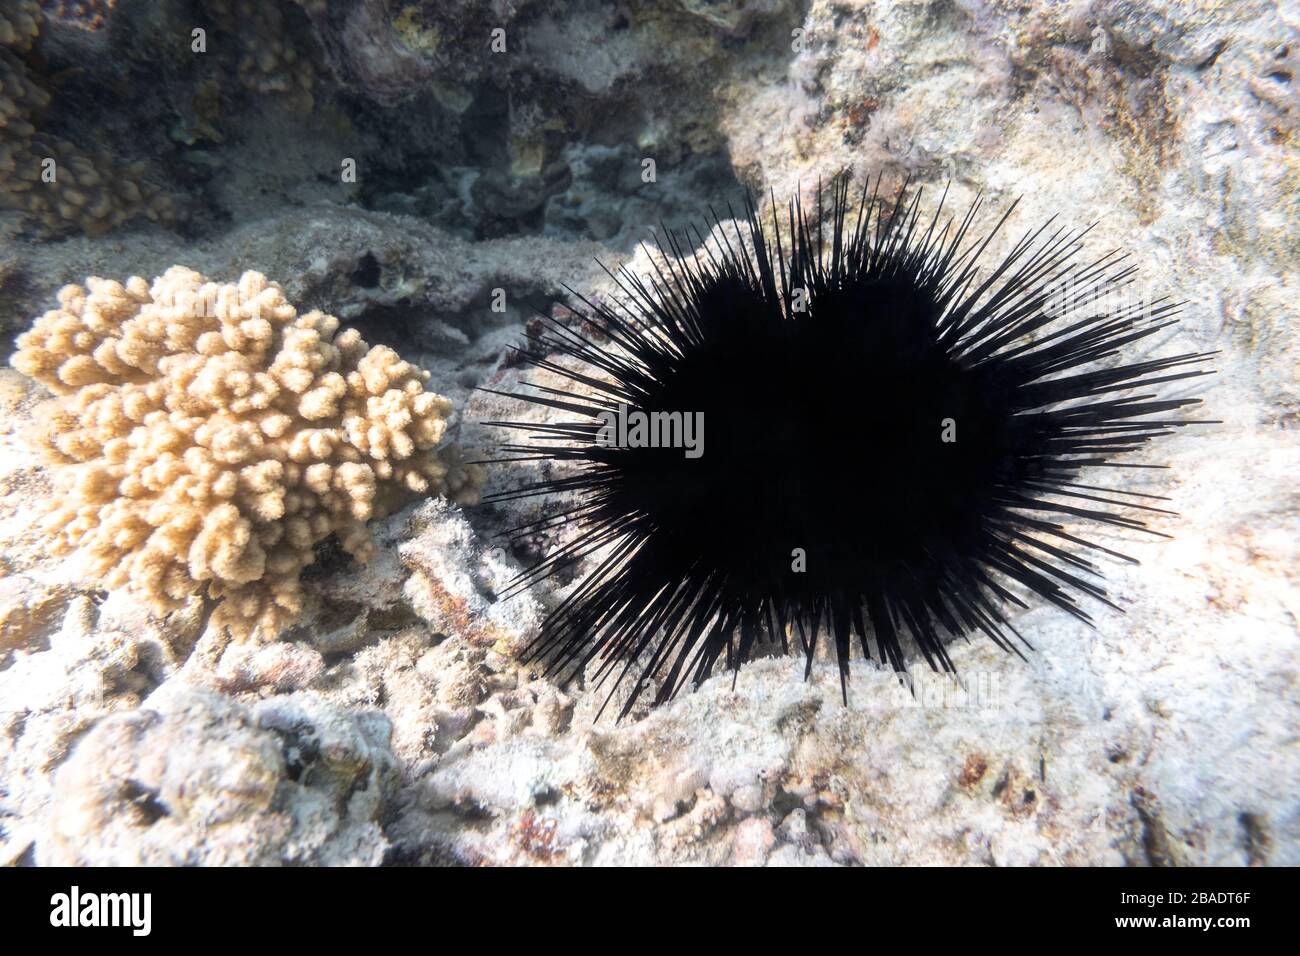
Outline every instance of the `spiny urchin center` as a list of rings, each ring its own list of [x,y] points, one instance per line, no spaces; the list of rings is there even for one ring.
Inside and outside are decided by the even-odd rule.
[[[686,562],[705,555],[737,581],[770,574],[799,547],[810,559],[809,579],[833,588],[829,578],[852,574],[875,574],[941,539],[949,548],[972,548],[981,501],[992,493],[997,473],[1010,467],[1009,410],[999,399],[996,383],[963,368],[936,339],[932,298],[911,283],[863,284],[819,297],[810,310],[785,313],[766,306],[758,289],[728,293],[727,311],[706,331],[706,341],[666,368],[636,411],[698,413],[704,432],[703,454],[692,459],[673,447],[626,449],[611,462],[623,472],[625,498],[637,501],[660,532],[707,543],[681,555]]]

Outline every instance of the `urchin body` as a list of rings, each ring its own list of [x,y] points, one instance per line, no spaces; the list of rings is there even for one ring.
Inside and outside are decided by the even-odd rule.
[[[1028,591],[1086,620],[1072,594],[1107,600],[1085,552],[1115,553],[1074,535],[1063,523],[1080,518],[1140,529],[1127,509],[1151,507],[1080,482],[1080,474],[1183,423],[1166,415],[1195,399],[1163,400],[1134,388],[1197,375],[1205,354],[1184,354],[1116,366],[1113,354],[1171,324],[1174,304],[1130,302],[1118,308],[1058,308],[1053,299],[1064,284],[1086,302],[1125,283],[1133,272],[1114,255],[1078,263],[1081,233],[1038,229],[982,277],[975,268],[985,244],[965,244],[975,207],[958,224],[920,219],[918,196],[886,205],[864,198],[855,216],[839,187],[811,224],[796,202],[784,230],[774,221],[767,230],[749,209],[750,249],[740,232],[688,257],[674,236],[667,266],[648,279],[620,274],[624,298],[617,306],[588,304],[577,329],[554,324],[525,351],[525,360],[569,379],[572,389],[538,388],[521,398],[559,410],[566,420],[542,425],[503,423],[531,431],[532,442],[503,446],[513,457],[577,462],[577,473],[504,493],[500,498],[559,493],[578,497],[519,533],[576,520],[580,534],[520,576],[524,586],[584,558],[592,567],[554,611],[531,651],[556,672],[578,672],[594,660],[619,679],[641,661],[629,704],[653,680],[657,702],[709,675],[720,659],[737,668],[763,639],[797,640],[810,662],[823,635],[834,642],[843,678],[854,647],[903,671],[906,634],[933,668],[952,669],[945,640],[980,630],[1004,647],[1015,647],[1003,609]],[[682,413],[703,424],[698,455],[673,447],[610,443],[599,424],[616,414]]]

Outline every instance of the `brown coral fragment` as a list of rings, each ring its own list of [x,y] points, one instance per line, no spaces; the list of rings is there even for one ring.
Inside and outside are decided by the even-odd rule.
[[[313,547],[330,535],[362,562],[374,549],[365,521],[388,513],[412,494],[441,494],[463,504],[476,500],[480,469],[462,464],[455,446],[442,447],[453,408],[449,400],[422,387],[429,375],[382,345],[370,349],[354,329],[339,331],[339,320],[315,310],[300,316],[275,283],[252,271],[233,284],[219,285],[189,269],[173,267],[151,285],[138,276],[122,283],[96,278],[60,290],[59,304],[19,338],[13,365],[61,397],[45,418],[40,444],[61,493],[43,523],[59,552],[81,551],[104,586],[130,586],[162,613],[177,608],[198,592],[217,600],[213,621],[244,637],[259,627],[269,636],[298,617],[303,600],[298,575],[313,559]]]
[[[13,650],[32,646],[54,629],[59,619],[71,600],[72,591],[62,586],[45,586],[23,575],[0,575],[0,662]]]
[[[104,27],[112,13],[115,5],[115,0],[40,0],[40,7],[52,17],[86,30],[95,31]]]

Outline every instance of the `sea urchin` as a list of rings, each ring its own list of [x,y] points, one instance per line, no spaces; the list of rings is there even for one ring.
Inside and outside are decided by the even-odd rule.
[[[1142,530],[1130,509],[1153,510],[1145,495],[1080,482],[1085,467],[1125,467],[1111,460],[1186,422],[1169,414],[1198,400],[1155,396],[1148,387],[1195,376],[1210,353],[1187,353],[1120,363],[1115,355],[1175,322],[1176,302],[1116,300],[1135,272],[1118,252],[1081,262],[1083,231],[1045,225],[1025,236],[983,277],[976,268],[993,235],[967,242],[979,200],[958,220],[921,216],[920,191],[881,201],[878,182],[854,204],[841,181],[809,216],[796,199],[783,230],[774,210],[769,230],[747,200],[748,237],[713,214],[713,241],[669,232],[663,263],[647,278],[619,271],[617,302],[582,301],[576,322],[549,320],[521,352],[524,362],[568,381],[564,388],[535,383],[517,398],[561,412],[565,421],[490,423],[529,432],[527,441],[502,445],[505,460],[551,461],[547,476],[494,496],[496,500],[564,496],[568,502],[507,533],[522,536],[576,522],[578,532],[519,576],[521,589],[584,559],[591,565],[555,608],[526,654],[563,678],[597,662],[596,680],[640,667],[623,713],[648,685],[659,703],[708,676],[721,658],[734,670],[763,642],[798,643],[810,666],[822,635],[833,642],[843,684],[853,644],[903,673],[907,636],[932,668],[953,670],[945,640],[979,631],[1007,650],[1024,641],[1003,612],[1032,593],[1087,622],[1076,593],[1110,603],[1088,552],[1132,560],[1071,531],[1079,519]]]

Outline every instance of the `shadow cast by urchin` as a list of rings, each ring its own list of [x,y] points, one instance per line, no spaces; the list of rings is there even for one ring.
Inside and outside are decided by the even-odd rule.
[[[748,243],[732,213],[730,231],[711,208],[713,236],[670,233],[652,275],[613,274],[620,300],[595,303],[576,292],[578,327],[548,318],[520,353],[523,362],[568,384],[528,383],[515,398],[569,417],[562,421],[486,423],[529,433],[526,440],[502,444],[499,462],[566,462],[570,473],[525,483],[488,500],[565,496],[575,501],[506,533],[522,537],[576,522],[578,534],[522,572],[511,589],[524,589],[585,558],[593,565],[560,601],[524,654],[564,680],[598,662],[595,679],[621,681],[641,662],[621,717],[653,680],[656,705],[708,677],[719,661],[736,671],[767,634],[787,652],[795,639],[811,666],[822,636],[833,642],[845,698],[851,647],[904,673],[906,636],[933,670],[954,671],[945,640],[980,632],[1008,651],[1030,646],[1003,613],[1027,591],[1089,624],[1077,594],[1113,607],[1091,555],[1137,561],[1078,535],[1067,524],[1084,520],[1150,533],[1136,512],[1161,512],[1156,495],[1107,489],[1080,479],[1085,468],[1158,468],[1112,460],[1190,422],[1175,413],[1200,399],[1160,397],[1151,387],[1204,375],[1212,351],[1120,362],[1124,349],[1176,323],[1180,303],[1160,299],[1091,312],[1086,306],[1131,283],[1136,270],[1119,251],[1081,261],[1085,229],[1053,228],[1053,218],[1021,238],[984,278],[976,268],[1015,203],[983,238],[966,241],[982,201],[977,197],[961,218],[921,215],[921,190],[881,201],[879,180],[854,204],[842,179],[809,218],[797,198],[766,227],[747,197]],[[701,455],[690,458],[679,445],[610,441],[609,421],[636,413],[701,415]],[[1064,283],[1073,288],[1074,303],[1058,308],[1053,298]]]

